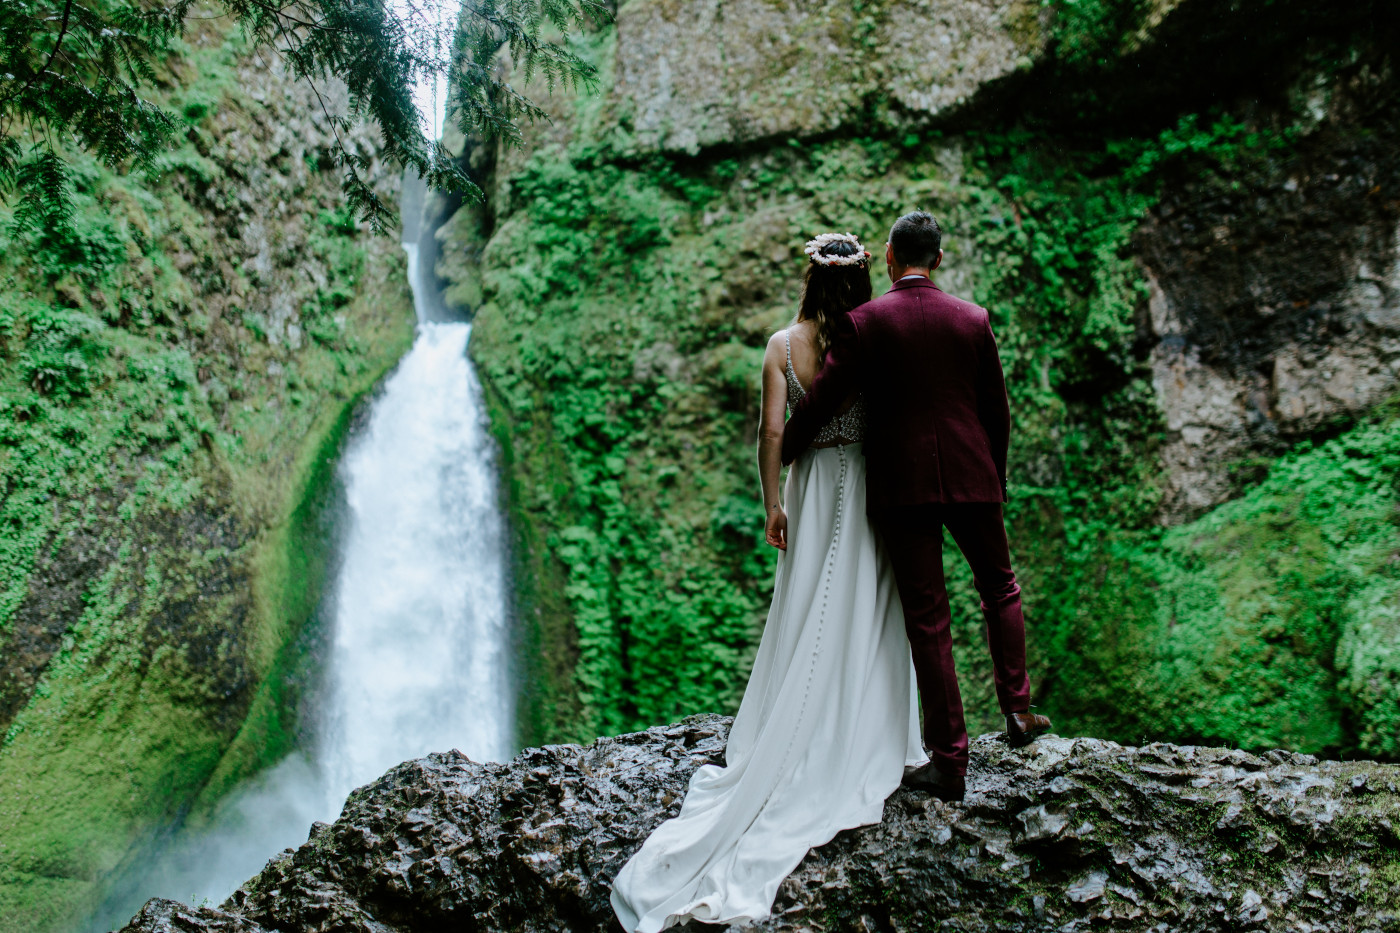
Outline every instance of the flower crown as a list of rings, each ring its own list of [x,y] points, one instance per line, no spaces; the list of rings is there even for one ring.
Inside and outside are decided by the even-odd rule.
[[[856,237],[849,233],[832,233],[822,233],[806,243],[804,251],[813,263],[824,266],[854,266],[866,264],[867,260],[865,249]],[[829,255],[821,252],[824,248],[835,242],[844,242],[854,247],[855,252],[851,255]]]

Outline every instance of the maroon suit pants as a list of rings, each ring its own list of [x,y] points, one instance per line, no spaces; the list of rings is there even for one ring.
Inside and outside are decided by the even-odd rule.
[[[968,738],[952,651],[951,618],[943,568],[943,528],[947,528],[972,570],[981,602],[998,700],[1003,714],[1028,711],[1030,690],[1025,657],[1025,635],[1019,588],[1011,567],[1001,505],[997,503],[922,504],[895,508],[873,516],[892,566],[903,607],[922,707],[924,743],[932,759],[945,771],[965,775],[968,758]]]

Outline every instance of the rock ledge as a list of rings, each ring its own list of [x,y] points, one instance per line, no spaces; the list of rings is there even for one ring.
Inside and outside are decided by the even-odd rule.
[[[1156,744],[1134,749],[1106,741],[1049,736],[1020,751],[987,734],[974,741],[966,803],[952,806],[900,789],[886,803],[883,823],[843,833],[809,855],[779,891],[774,915],[756,929],[857,931],[1204,930],[1400,931],[1400,767],[1366,762],[1333,762],[1276,750],[1258,756],[1235,750]],[[217,910],[153,899],[125,929],[126,933],[319,933],[323,931],[610,931],[618,929],[608,903],[610,881],[655,825],[678,812],[689,777],[700,764],[722,760],[729,719],[696,716],[677,724],[579,746],[529,748],[508,765],[478,764],[455,751],[405,763],[352,794],[334,825],[316,823],[306,844],[277,856]]]

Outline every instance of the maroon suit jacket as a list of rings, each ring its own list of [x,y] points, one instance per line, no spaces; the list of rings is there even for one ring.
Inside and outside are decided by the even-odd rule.
[[[789,464],[804,451],[846,398],[858,390],[863,394],[868,424],[863,448],[868,470],[867,509],[872,514],[891,507],[927,503],[1004,503],[1010,415],[1003,374],[987,310],[948,295],[923,277],[896,282],[889,292],[852,310],[839,321],[834,340],[823,367],[786,424],[782,448],[782,463]]]

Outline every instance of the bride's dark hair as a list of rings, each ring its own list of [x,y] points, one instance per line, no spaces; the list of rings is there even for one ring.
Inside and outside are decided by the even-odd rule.
[[[838,240],[822,245],[812,257],[805,272],[796,322],[812,321],[815,325],[818,366],[822,363],[834,337],[836,325],[842,315],[871,299],[872,291],[868,261],[859,247],[848,240]],[[823,264],[817,257],[851,257],[862,253],[862,259],[852,264]]]

